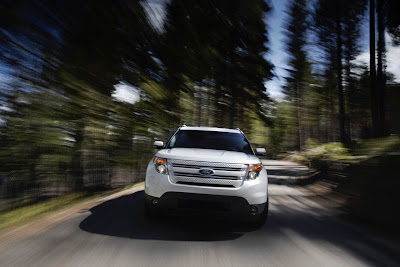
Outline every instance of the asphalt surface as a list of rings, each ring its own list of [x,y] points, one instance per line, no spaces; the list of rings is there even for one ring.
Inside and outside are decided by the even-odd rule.
[[[290,162],[268,160],[264,163],[270,177],[270,214],[267,222],[261,229],[255,229],[231,220],[221,220],[205,216],[200,218],[170,217],[153,220],[145,219],[143,215],[143,190],[106,201],[88,210],[78,210],[75,214],[39,233],[21,239],[0,249],[0,266],[347,266],[386,265],[391,266],[400,265],[400,253],[360,227],[340,219],[337,211],[323,207],[307,198],[303,190],[285,183],[285,179],[293,179],[307,174],[307,168]]]

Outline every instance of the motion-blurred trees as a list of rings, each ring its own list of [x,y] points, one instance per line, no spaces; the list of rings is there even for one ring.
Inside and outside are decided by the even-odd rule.
[[[359,54],[360,28],[368,1],[309,1],[295,0],[289,2],[287,8],[287,20],[285,25],[286,49],[288,55],[286,84],[284,88],[285,97],[282,102],[276,104],[275,121],[279,121],[278,126],[275,130],[270,131],[270,140],[280,140],[281,144],[280,151],[307,148],[312,143],[319,143],[340,141],[348,145],[352,139],[371,137],[370,101],[369,84],[370,77],[366,66],[357,65],[356,59]],[[285,138],[277,138],[278,133]]]
[[[352,86],[350,77],[352,66],[351,61],[358,52],[355,41],[358,39],[360,22],[365,9],[366,0],[352,1],[330,1],[320,0],[315,11],[315,27],[321,49],[324,51],[324,54],[329,71],[334,71],[336,82],[327,86],[336,86],[335,90],[337,94],[338,118],[339,134],[341,142],[346,143],[350,142],[350,135],[348,109],[346,112],[346,95],[348,96]],[[343,71],[346,70],[347,82],[347,89],[344,85]]]
[[[109,186],[123,176],[131,177],[146,165],[153,152],[151,145],[154,138],[163,139],[181,123],[241,127],[254,134],[253,129],[262,127],[269,119],[265,108],[269,100],[263,83],[272,76],[271,65],[264,57],[268,43],[265,16],[269,10],[268,4],[261,0],[243,1],[186,1],[172,0],[165,4],[165,18],[160,25],[155,25],[151,17],[160,15],[149,12],[153,2],[119,0],[109,2],[47,1],[29,2],[23,1],[3,1],[0,5],[0,73],[1,77],[0,114],[0,180],[2,191],[14,196],[27,195],[58,194],[71,190],[80,190],[89,185]],[[121,101],[115,94],[119,87],[134,91],[136,98],[129,103]]]
[[[372,115],[373,137],[383,137],[386,133],[385,119],[386,107],[385,101],[386,95],[386,84],[387,80],[385,61],[386,47],[385,34],[387,31],[393,36],[394,44],[399,44],[400,36],[399,28],[400,26],[400,20],[397,13],[400,7],[399,1],[387,0],[370,0],[370,62],[371,80],[370,84],[371,88],[371,111]],[[378,33],[377,43],[375,43],[376,28]],[[375,23],[375,17],[377,14],[377,23]]]
[[[241,127],[254,143],[267,144],[276,152],[296,149],[301,150],[315,143],[337,141],[348,144],[351,139],[371,136],[371,95],[370,81],[385,86],[385,50],[384,35],[385,31],[398,38],[398,19],[392,8],[397,2],[393,0],[378,0],[378,75],[374,74],[375,69],[356,65],[355,60],[359,53],[360,26],[368,1],[291,0],[288,9],[285,48],[288,55],[288,73],[284,90],[285,100],[273,101],[269,98],[264,84],[272,75],[272,64],[265,58],[268,51],[268,29],[266,22],[270,9],[268,2],[260,0],[189,1],[173,0],[164,2],[119,0],[106,2],[84,1],[40,1],[4,0],[0,5],[0,188],[9,196],[53,194],[60,194],[74,189],[79,190],[91,185],[106,187],[133,180],[145,167],[153,152],[150,144],[156,139],[165,140],[181,124],[227,127]],[[116,96],[121,93],[134,95],[129,100]],[[375,40],[371,46],[375,52]]]
[[[264,120],[268,121],[267,117],[261,112],[263,103],[268,100],[263,83],[272,76],[271,71],[272,65],[263,57],[267,51],[266,44],[268,40],[266,34],[265,14],[269,11],[268,5],[263,1],[185,1],[173,0],[167,6],[167,17],[165,31],[165,44],[160,58],[164,62],[167,76],[168,87],[177,89],[172,97],[178,99],[178,89],[191,93],[194,97],[194,102],[198,103],[197,108],[198,112],[197,123],[202,124],[202,104],[206,105],[210,109],[214,109],[214,116],[213,125],[236,127],[244,124],[243,118],[245,109],[249,107]]]
[[[288,16],[289,18],[286,27],[286,34],[287,38],[286,45],[286,49],[288,54],[289,60],[288,64],[290,68],[288,71],[289,75],[286,78],[286,85],[284,89],[288,101],[293,104],[293,114],[295,121],[291,127],[294,136],[293,140],[295,143],[294,149],[301,150],[305,143],[304,136],[303,122],[305,93],[306,88],[312,83],[311,79],[311,66],[308,61],[306,52],[308,21],[309,12],[306,5],[306,0],[300,0],[298,1],[291,1],[288,7]]]
[[[103,3],[88,2],[83,5],[75,1],[48,1],[31,3],[10,1],[3,3],[1,10],[4,15],[1,20],[1,55],[3,59],[1,68],[10,74],[5,79],[8,83],[3,85],[3,109],[0,116],[2,120],[1,180],[6,192],[10,192],[9,187],[20,187],[13,192],[35,188],[50,189],[83,189],[84,177],[109,186],[113,168],[120,164],[131,165],[136,161],[146,161],[148,156],[141,158],[150,148],[144,150],[133,146],[144,141],[136,136],[148,134],[146,122],[152,120],[142,116],[143,112],[139,107],[128,107],[113,100],[112,96],[116,85],[122,82],[128,82],[133,86],[138,86],[151,80],[149,76],[155,77],[160,70],[159,66],[151,56],[151,41],[156,33],[147,21],[146,15],[139,1],[123,1]],[[147,105],[145,98],[137,106],[146,107],[145,113],[152,113],[152,105]],[[121,160],[121,153],[127,156],[129,160]]]

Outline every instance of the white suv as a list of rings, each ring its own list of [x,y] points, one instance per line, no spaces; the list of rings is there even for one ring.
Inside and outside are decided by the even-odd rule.
[[[240,129],[213,128],[209,127],[189,127],[183,126],[178,129],[165,146],[162,141],[155,141],[154,146],[160,149],[148,165],[146,174],[145,187],[145,214],[152,217],[162,211],[181,211],[187,214],[198,211],[199,209],[214,213],[236,214],[260,225],[264,224],[268,214],[268,183],[267,172],[263,167],[260,160],[255,154],[248,140]],[[260,148],[260,152],[266,151]]]

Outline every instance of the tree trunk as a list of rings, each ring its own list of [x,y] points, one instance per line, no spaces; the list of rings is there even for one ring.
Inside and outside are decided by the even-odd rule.
[[[236,100],[234,95],[232,94],[231,104],[230,109],[230,115],[229,124],[229,128],[233,129],[235,124],[236,110]]]
[[[295,97],[296,109],[297,127],[298,125],[297,133],[296,147],[298,151],[301,151],[302,140],[301,139],[301,115],[300,104],[301,106],[300,99],[301,97],[299,91],[298,84],[296,81],[295,86]]]
[[[377,118],[377,122],[376,137],[380,137],[384,136],[385,132],[385,104],[384,106],[385,98],[385,91],[386,81],[384,70],[385,41],[385,35],[384,37],[385,32],[384,9],[384,0],[377,0],[378,27],[377,55],[377,75],[376,84],[377,90],[376,94]]]
[[[341,25],[341,8],[340,1],[337,1],[336,8],[337,8],[336,13],[337,18],[336,19],[336,31],[337,31],[336,35],[337,67],[337,79],[338,91],[339,113],[339,121],[340,141],[346,144],[347,140],[345,129],[345,118],[346,118],[344,106],[344,99],[342,79],[342,41],[341,30],[342,32]]]
[[[78,191],[82,190],[84,185],[83,182],[84,171],[83,164],[83,149],[84,129],[84,125],[82,122],[82,118],[80,118],[77,124],[77,128],[75,132],[75,140],[71,165],[71,171],[73,180],[74,178],[73,189],[74,191]]]
[[[202,126],[202,93],[200,88],[199,88],[197,93],[195,93],[195,96],[197,96],[197,101],[198,105],[197,112],[197,116],[198,126]]]
[[[371,99],[371,108],[372,118],[373,134],[374,138],[378,136],[379,129],[379,125],[378,120],[379,122],[377,99],[376,77],[375,56],[375,0],[370,0],[370,77]]]
[[[221,105],[219,103],[221,95],[221,87],[218,83],[215,88],[216,92],[215,91],[214,102],[214,127],[221,127],[222,121],[221,122],[221,117],[222,113],[220,109],[221,109]]]
[[[347,101],[346,102],[347,112],[346,123],[348,142],[351,142],[352,138],[352,132],[353,134],[352,127],[352,101],[353,103],[352,95],[354,88],[353,82],[351,76],[351,64],[350,60],[351,56],[347,54],[346,59],[346,74],[347,84],[346,97]]]

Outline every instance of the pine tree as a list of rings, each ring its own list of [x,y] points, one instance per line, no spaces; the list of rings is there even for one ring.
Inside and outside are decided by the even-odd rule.
[[[363,4],[364,0],[356,1],[340,1],[319,0],[317,6],[314,19],[316,32],[319,39],[320,46],[325,54],[326,63],[331,66],[329,68],[335,71],[336,81],[333,85],[336,87],[338,111],[339,140],[344,143],[350,142],[349,129],[346,129],[346,123],[347,117],[345,107],[345,93],[343,83],[343,66],[344,52],[346,41],[350,39],[357,39],[356,35],[352,35],[355,31],[346,29],[358,27],[360,20],[359,18],[363,12],[365,4]],[[353,46],[347,46],[348,50]]]
[[[288,78],[286,76],[286,81],[285,92],[289,101],[294,104],[294,115],[297,124],[295,137],[296,149],[301,150],[305,140],[302,139],[302,116],[303,96],[307,86],[306,75],[309,70],[310,72],[310,65],[307,60],[306,45],[308,17],[307,2],[306,0],[300,0],[298,1],[294,0],[290,2],[288,9],[289,9],[288,13],[289,19],[286,28],[286,37],[287,35],[286,47],[289,57],[288,65],[290,66]]]

